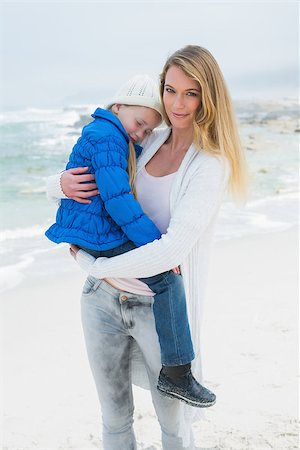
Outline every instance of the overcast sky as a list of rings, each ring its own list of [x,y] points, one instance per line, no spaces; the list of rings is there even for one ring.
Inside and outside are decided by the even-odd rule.
[[[31,107],[51,107],[73,103],[102,103],[124,80],[137,73],[148,73],[157,78],[167,56],[175,50],[187,44],[197,44],[208,48],[217,59],[229,85],[233,98],[248,97],[296,97],[298,78],[298,1],[292,1],[192,1],[173,2],[169,1],[116,1],[102,2],[98,1],[32,2],[15,2],[11,0],[1,4],[1,65],[2,105],[5,109]]]

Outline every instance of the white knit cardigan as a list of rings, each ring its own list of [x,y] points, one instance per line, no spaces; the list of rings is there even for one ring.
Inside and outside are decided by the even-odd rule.
[[[148,277],[171,269],[180,265],[185,288],[189,320],[196,358],[191,366],[197,379],[202,380],[200,337],[203,305],[208,266],[209,254],[215,222],[228,183],[229,167],[227,160],[213,156],[203,151],[198,150],[192,144],[184,158],[174,178],[170,195],[170,204],[171,220],[166,233],[160,239],[122,255],[111,258],[95,258],[81,250],[77,254],[77,262],[88,273],[97,278],[137,278]],[[166,140],[171,132],[169,128],[157,130],[151,134],[144,146],[143,152],[138,161],[137,172],[142,169]],[[193,408],[181,403],[181,410],[182,418],[179,431],[184,440],[185,445],[189,446],[189,435],[190,425],[193,420],[199,417],[200,410]],[[48,183],[48,194],[49,198],[62,197],[58,178],[51,178]],[[133,379],[145,388],[145,380],[140,363],[133,367]]]

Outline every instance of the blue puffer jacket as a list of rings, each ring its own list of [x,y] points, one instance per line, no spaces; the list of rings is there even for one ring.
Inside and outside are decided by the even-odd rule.
[[[56,222],[45,233],[48,238],[56,243],[67,242],[95,250],[106,250],[114,248],[130,240],[134,242],[137,247],[160,238],[161,234],[155,225],[146,215],[139,204],[131,193],[127,169],[129,138],[120,121],[109,111],[98,108],[92,116],[94,120],[83,128],[81,136],[73,148],[67,168],[83,167],[89,166],[89,173],[94,173],[100,194],[89,199],[93,201],[89,204],[82,204],[70,199],[63,199],[57,213]],[[136,146],[137,157],[142,147]]]

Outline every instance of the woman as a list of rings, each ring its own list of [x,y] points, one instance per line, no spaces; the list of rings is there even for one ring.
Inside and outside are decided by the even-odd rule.
[[[164,450],[194,449],[191,424],[198,411],[176,400],[164,397],[155,389],[160,367],[159,347],[153,318],[151,293],[145,291],[143,296],[134,289],[121,290],[123,279],[150,277],[180,265],[185,287],[190,324],[196,357],[192,365],[196,377],[201,380],[200,337],[203,299],[209,251],[214,226],[227,184],[234,194],[244,194],[246,181],[244,157],[240,145],[229,95],[221,72],[214,58],[206,49],[196,46],[188,46],[169,56],[161,75],[161,94],[165,118],[168,128],[156,130],[143,144],[144,150],[138,162],[136,184],[138,200],[151,219],[161,221],[162,238],[125,254],[111,258],[94,258],[73,246],[71,252],[81,266],[90,274],[83,289],[82,302],[82,318],[89,360],[97,388],[101,405],[103,421],[103,445],[105,450],[136,449],[136,444],[132,428],[133,416],[132,381],[140,384],[145,381],[144,373],[146,368],[153,401],[162,431],[162,445]],[[85,202],[88,196],[95,194],[95,185],[89,185],[90,191],[86,193],[87,185],[82,186],[79,182],[91,180],[89,175],[76,175],[79,170],[63,174],[61,181],[62,190],[69,197]],[[50,195],[59,187],[59,181],[52,179],[52,189]]]

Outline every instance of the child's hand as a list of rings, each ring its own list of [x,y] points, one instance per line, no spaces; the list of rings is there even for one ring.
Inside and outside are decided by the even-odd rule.
[[[76,256],[78,251],[79,251],[79,247],[78,247],[75,245],[71,244],[70,247],[70,253],[72,257],[76,260]]]
[[[172,269],[172,271],[176,274],[181,274],[180,267],[178,266]]]

